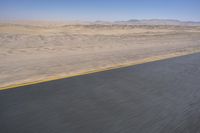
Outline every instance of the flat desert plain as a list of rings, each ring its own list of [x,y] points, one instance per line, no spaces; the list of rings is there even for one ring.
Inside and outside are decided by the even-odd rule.
[[[121,25],[87,24],[71,24],[49,25],[14,24],[2,23],[0,25],[0,87],[10,86],[11,85],[47,79],[51,77],[61,77],[86,71],[95,70],[142,61],[142,60],[154,58],[166,58],[193,53],[200,51],[200,27],[196,26],[185,26],[149,25]]]

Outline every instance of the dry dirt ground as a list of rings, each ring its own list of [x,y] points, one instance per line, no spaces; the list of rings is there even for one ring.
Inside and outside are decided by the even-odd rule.
[[[126,63],[139,61],[140,60],[157,56],[162,57],[166,57],[192,53],[200,51],[200,27],[166,26],[138,26],[116,25],[63,25],[25,25],[0,23],[0,87],[12,85],[17,83],[21,83],[40,80],[54,76],[60,77],[71,74],[90,70],[104,68]]]

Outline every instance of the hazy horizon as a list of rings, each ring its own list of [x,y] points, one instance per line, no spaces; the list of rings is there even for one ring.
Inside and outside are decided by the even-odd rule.
[[[133,19],[141,20],[148,19],[162,19],[166,20],[170,19],[175,20],[200,22],[200,14],[197,13],[200,12],[199,4],[200,6],[200,0],[170,0],[166,1],[160,0],[117,0],[119,1],[113,0],[100,0],[102,1],[96,0],[62,0],[58,1],[54,0],[42,0],[44,1],[36,0],[2,0],[0,6],[0,20],[3,21],[37,21],[125,21]]]
[[[84,24],[100,23],[104,24],[103,23],[107,24],[120,23],[122,24],[124,21],[124,25],[125,24],[129,22],[130,24],[133,23],[131,24],[137,23],[141,23],[158,22],[165,23],[170,22],[168,23],[172,22],[171,23],[175,22],[184,24],[185,22],[185,24],[189,23],[193,24],[192,23],[196,24],[195,23],[199,25],[200,23],[200,21],[183,20],[173,19],[161,19],[154,18],[150,19],[136,19],[120,20],[112,20],[114,21],[110,20],[47,20],[37,19],[39,20],[35,19],[36,20],[32,19],[23,19],[7,20],[0,20],[0,23],[27,23],[25,24],[30,23],[56,23],[54,24],[59,23],[63,23],[64,25],[64,23],[68,24],[66,23],[72,24],[72,23],[76,24],[74,23],[81,24],[81,23]]]

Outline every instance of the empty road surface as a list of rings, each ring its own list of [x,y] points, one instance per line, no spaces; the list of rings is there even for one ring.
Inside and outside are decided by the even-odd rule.
[[[200,133],[200,53],[186,56],[155,62],[129,67],[112,70],[59,80],[11,89],[0,91],[0,133]]]

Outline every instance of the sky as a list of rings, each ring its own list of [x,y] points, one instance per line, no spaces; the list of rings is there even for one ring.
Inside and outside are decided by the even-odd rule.
[[[98,20],[107,21],[114,21],[136,19],[176,19],[184,21],[200,21],[200,0],[0,0],[0,20],[42,20],[65,21],[94,21]]]

